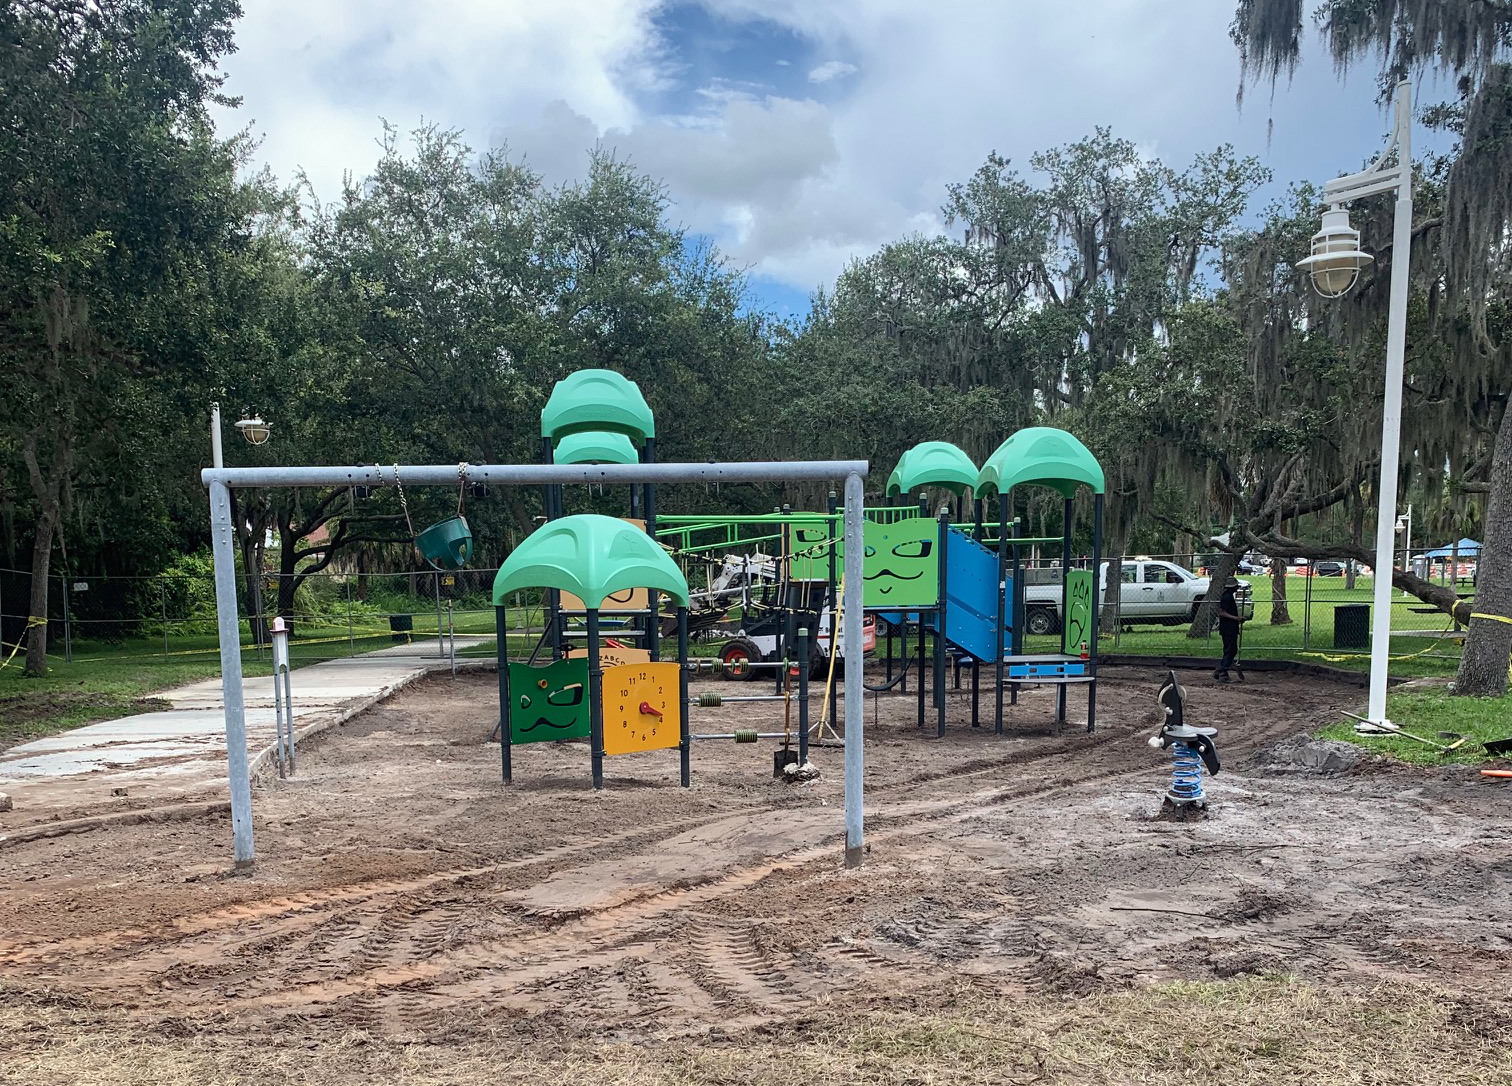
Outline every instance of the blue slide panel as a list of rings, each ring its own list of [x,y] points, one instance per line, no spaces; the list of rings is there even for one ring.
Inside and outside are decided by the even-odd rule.
[[[945,580],[947,602],[945,639],[979,660],[993,660],[993,631],[997,617],[993,591],[997,583],[998,561],[996,552],[981,545],[963,533],[951,527],[946,534],[945,559],[947,566]],[[1011,577],[1006,579],[1004,609],[1007,622],[999,642],[999,651],[1005,653],[1009,650],[1013,623],[1013,587]],[[910,623],[918,622],[919,612],[881,612],[880,617],[896,626],[905,619]],[[926,613],[925,622],[932,630],[936,625],[936,615]]]
[[[997,607],[995,592],[998,582],[998,554],[973,540],[967,535],[953,528],[947,531],[945,553],[947,571],[944,579],[947,601],[945,638],[980,660],[994,660],[994,630],[997,624]],[[1000,654],[1008,650],[1013,619],[1012,604],[1013,596],[1011,578],[1007,578],[1004,610],[1007,628],[999,633],[996,651]]]

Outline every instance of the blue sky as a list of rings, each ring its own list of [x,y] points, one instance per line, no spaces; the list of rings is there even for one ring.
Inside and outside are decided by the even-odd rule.
[[[750,276],[756,302],[784,315],[801,315],[813,288],[831,284],[846,263],[908,233],[945,231],[939,212],[947,184],[965,178],[995,149],[1026,170],[1032,152],[1074,141],[1101,124],[1175,166],[1224,142],[1261,159],[1278,177],[1271,196],[1293,180],[1318,180],[1358,168],[1381,147],[1388,122],[1367,69],[1339,78],[1315,39],[1290,86],[1253,88],[1237,110],[1238,58],[1227,37],[1232,0],[678,0],[245,0],[237,53],[227,61],[228,91],[244,99],[222,122],[262,137],[260,156],[282,178],[304,168],[325,200],[337,197],[344,171],[363,176],[377,158],[381,119],[409,129],[424,119],[463,129],[474,147],[506,145],[555,182],[577,176],[596,142],[611,146],[668,185],[676,221],[713,241]]]

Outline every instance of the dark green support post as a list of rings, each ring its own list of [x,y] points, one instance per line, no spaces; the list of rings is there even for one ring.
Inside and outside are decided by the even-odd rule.
[[[680,781],[683,788],[690,788],[691,774],[690,760],[691,752],[691,733],[689,715],[690,703],[688,687],[688,609],[685,605],[679,607],[677,613],[677,630],[679,673],[679,694],[681,705],[680,730]]]
[[[841,640],[837,612],[838,601],[836,529],[837,523],[834,518],[838,507],[838,495],[832,489],[828,494],[829,576],[829,654],[833,657]],[[828,719],[834,721],[838,719],[837,712],[838,684],[828,683]],[[886,676],[891,679],[891,642],[889,638],[889,657]],[[830,663],[831,670],[836,665]]]
[[[1006,607],[1007,571],[1007,515],[1006,496],[998,491],[998,572],[999,580],[996,595],[997,617],[997,636],[1000,640],[1007,624]],[[1003,733],[1003,696],[1005,672],[1004,665],[1004,653],[1000,645],[995,654],[995,734]],[[1015,631],[1022,622],[1022,614],[1015,614],[1013,618]],[[1011,635],[1008,643],[1011,650],[1014,639]]]
[[[587,609],[587,628],[591,730],[590,737],[593,788],[602,790],[603,782],[604,749],[602,671],[600,657],[599,632],[599,609],[595,606]]]
[[[808,762],[809,743],[809,705],[808,698],[809,668],[807,664],[810,641],[810,630],[806,627],[800,627],[797,631],[796,639],[799,661],[799,739],[798,748],[800,766]]]
[[[504,783],[512,782],[512,738],[510,693],[508,663],[506,607],[495,606],[496,620],[498,679],[500,718],[498,731],[501,747],[501,770]]]
[[[1024,653],[1023,634],[1026,597],[1021,552],[1022,545],[1019,540],[1023,533],[1016,503],[1013,507],[1014,515],[1011,528],[1013,538],[1011,567],[1014,598],[1014,612],[1017,618],[1013,628],[1012,639],[1014,655],[1020,655]],[[1019,688],[1016,682],[1010,684],[1010,705],[1017,705]],[[1010,490],[1009,498],[1012,503],[1012,494]]]
[[[1092,564],[1092,571],[1094,590],[1094,604],[1092,612],[1088,667],[1091,679],[1088,685],[1088,713],[1087,732],[1095,731],[1096,692],[1099,651],[1099,638],[1104,594],[1101,584],[1102,544],[1104,509],[1104,495],[1097,493],[1094,497],[1094,514]],[[1113,577],[1113,571],[1109,570],[1109,577]]]
[[[1071,538],[1074,510],[1074,504],[1072,498],[1065,498],[1064,503],[1062,549],[1062,590],[1060,614],[1060,633],[1062,641],[1062,650],[1066,649],[1065,640],[1066,626],[1069,616],[1069,574],[1071,566]],[[1065,724],[1067,700],[1067,685],[1063,683],[1057,685],[1056,712],[1057,729]]]
[[[980,691],[980,661],[973,656],[971,667],[971,696],[972,700],[971,723],[971,728],[980,728],[980,723],[979,717],[980,713],[979,699]]]
[[[938,517],[937,548],[938,592],[935,620],[934,694],[937,713],[937,738],[945,735],[947,690],[946,682],[947,626],[947,565],[946,556],[950,520],[948,508]]]
[[[916,612],[918,636],[917,654],[918,662],[918,689],[917,694],[918,710],[917,727],[922,728],[925,721],[926,701],[925,663],[927,651],[927,631],[923,609]]]

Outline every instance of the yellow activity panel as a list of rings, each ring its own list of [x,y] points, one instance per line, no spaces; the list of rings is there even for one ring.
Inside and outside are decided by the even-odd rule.
[[[679,747],[681,740],[680,665],[675,661],[619,665],[605,668],[602,674],[603,745],[605,754],[612,755]]]

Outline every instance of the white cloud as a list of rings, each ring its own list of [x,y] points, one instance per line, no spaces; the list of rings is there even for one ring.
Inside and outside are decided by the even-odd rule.
[[[810,70],[808,74],[808,80],[812,83],[820,84],[853,74],[859,70],[856,66],[839,60],[830,60]]]
[[[229,123],[266,134],[262,152],[282,177],[305,165],[325,198],[334,197],[343,169],[365,172],[376,158],[380,116],[406,128],[424,118],[463,129],[477,148],[505,142],[553,180],[581,173],[587,150],[601,140],[667,183],[682,223],[714,237],[735,259],[780,282],[806,289],[831,280],[846,262],[910,231],[938,232],[946,185],[967,178],[994,148],[1025,172],[1032,152],[1074,141],[1102,125],[1177,164],[1224,141],[1263,157],[1283,180],[1324,178],[1357,167],[1378,149],[1386,125],[1366,72],[1342,86],[1313,42],[1293,87],[1253,92],[1242,116],[1233,107],[1239,64],[1226,35],[1233,4],[1219,0],[1168,0],[1161,4],[1084,0],[1077,4],[984,4],[976,0],[868,0],[700,0],[718,19],[782,28],[770,57],[709,50],[703,64],[655,20],[677,18],[677,6],[658,0],[247,0],[227,90],[247,99]],[[822,103],[805,98],[804,77],[823,87]]]
[[[636,94],[662,87],[667,76],[662,46],[649,18],[658,0],[554,0],[550,3],[454,0],[248,0],[236,29],[238,49],[223,65],[229,77],[225,92],[244,97],[244,107],[224,114],[222,122],[233,129],[247,125],[263,139],[262,154],[282,178],[305,167],[324,199],[335,198],[344,169],[365,173],[376,160],[381,118],[408,129],[425,120],[463,129],[473,146],[485,145],[497,118],[535,115],[549,102],[560,99],[601,125],[629,124],[637,120]]]

